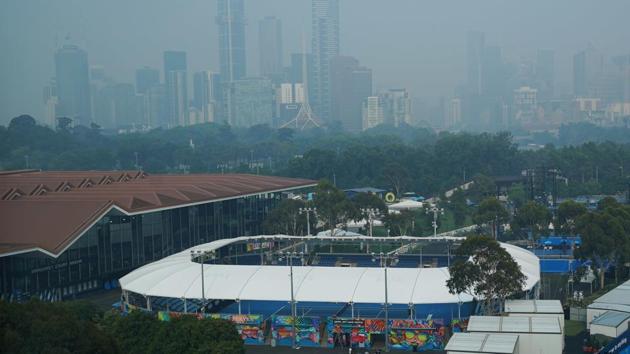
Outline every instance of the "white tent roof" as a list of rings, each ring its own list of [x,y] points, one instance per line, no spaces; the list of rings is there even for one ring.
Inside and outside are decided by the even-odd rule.
[[[388,206],[388,209],[393,210],[401,210],[414,209],[418,209],[423,207],[423,203],[421,202],[410,200],[403,200],[399,202]]]
[[[503,316],[471,316],[468,323],[467,331],[473,333],[477,332],[518,333],[546,333],[561,334],[562,332],[560,321],[557,317],[543,317],[531,316],[515,317],[511,316],[507,317]]]
[[[271,238],[281,239],[330,238],[330,236],[319,236],[301,237],[277,235],[269,236],[241,237],[216,241],[194,247],[149,264],[135,270],[120,279],[121,287],[125,290],[148,296],[180,298],[201,298],[201,264],[192,261],[190,255],[191,250],[211,251],[234,242],[265,240]],[[294,266],[295,297],[296,301],[329,302],[384,303],[384,272],[383,268],[357,267],[328,267]],[[204,264],[204,276],[205,296],[209,299],[290,301],[290,289],[289,266],[231,265]],[[388,280],[389,302],[395,304],[427,304],[468,302],[472,300],[471,296],[466,294],[454,295],[449,293],[446,284],[449,274],[447,268],[387,268]],[[515,251],[508,245],[502,244],[515,258],[528,278],[528,290],[538,281],[539,277],[532,271],[537,268],[538,260],[532,253]],[[366,239],[377,239],[373,237],[359,236],[346,236],[339,238]],[[391,239],[412,240],[417,238],[405,236],[387,238]],[[459,238],[445,237],[440,240],[455,240]],[[428,241],[435,238],[422,238]]]
[[[564,314],[564,312],[560,300],[505,300],[505,313],[543,314]]]

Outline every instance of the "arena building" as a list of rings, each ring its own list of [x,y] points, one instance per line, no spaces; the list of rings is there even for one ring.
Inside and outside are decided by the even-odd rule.
[[[322,335],[318,323],[327,322],[329,344],[334,346],[344,330],[359,344],[373,341],[372,335],[382,334],[384,328],[374,329],[375,323],[387,323],[399,332],[392,332],[392,346],[399,345],[399,349],[411,349],[414,341],[423,343],[422,350],[443,349],[443,326],[449,326],[478,312],[476,300],[468,294],[450,294],[446,285],[449,278],[448,265],[455,260],[451,252],[464,240],[459,237],[409,237],[325,236],[274,236],[250,236],[219,240],[193,247],[142,267],[120,278],[124,308],[141,309],[160,313],[164,317],[180,316],[186,313],[195,313],[199,316],[226,316],[231,319],[254,321],[246,324],[249,332],[242,337],[253,344],[262,344],[260,337],[250,335],[267,320],[271,322],[271,336],[287,339],[286,325],[296,316],[295,323],[306,324],[301,330],[308,335],[298,335],[300,344],[317,346]],[[540,278],[539,260],[532,252],[507,244],[501,244],[519,264],[527,279],[520,298],[537,298]]]
[[[270,210],[278,203],[284,191],[295,191],[316,185],[310,180],[236,174],[214,175],[152,175],[139,171],[104,171],[46,172],[29,170],[0,172],[0,293],[3,299],[18,300],[34,296],[47,300],[58,300],[94,289],[116,287],[118,278],[134,269],[196,245],[238,235],[256,235],[262,233],[262,221]]]

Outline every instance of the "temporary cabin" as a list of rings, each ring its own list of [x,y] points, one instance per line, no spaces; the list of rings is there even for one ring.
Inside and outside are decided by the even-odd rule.
[[[448,342],[445,348],[447,354],[476,354],[480,353],[487,354],[519,354],[518,342],[518,335],[508,334],[493,334],[471,333],[455,333]]]
[[[523,316],[471,316],[469,322],[467,329],[469,333],[500,334],[515,334],[519,336],[518,345],[519,353],[556,354],[561,354],[564,346],[564,340],[559,318],[551,317]]]
[[[630,314],[624,312],[608,311],[593,319],[591,323],[590,330],[591,335],[599,334],[614,338],[618,337],[629,328]]]
[[[564,334],[564,313],[562,305],[559,300],[506,300],[505,305],[505,313],[509,316],[524,316],[529,317],[533,316],[540,317],[548,317],[557,318],[560,322],[561,328]]]

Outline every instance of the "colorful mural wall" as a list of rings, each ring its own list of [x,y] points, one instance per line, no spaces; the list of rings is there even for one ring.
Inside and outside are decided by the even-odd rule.
[[[443,350],[445,345],[447,329],[441,320],[390,320],[390,329],[389,338],[391,349],[406,350],[410,351]]]
[[[371,348],[371,335],[377,333],[383,333],[385,330],[385,321],[377,319],[363,319],[337,318],[329,317],[327,320],[327,325],[326,327],[328,340],[326,345],[330,348],[342,347]]]
[[[320,347],[320,317],[296,317],[295,329],[296,331],[296,345],[304,347]],[[271,323],[271,331],[273,344],[280,346],[292,346],[292,340],[293,318],[290,316],[272,316]]]

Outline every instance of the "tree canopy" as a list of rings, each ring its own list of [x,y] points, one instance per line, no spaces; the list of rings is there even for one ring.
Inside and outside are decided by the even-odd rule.
[[[506,298],[521,292],[526,279],[519,266],[509,253],[496,241],[486,236],[469,236],[456,251],[456,255],[460,258],[451,264],[449,268],[450,276],[447,285],[451,294],[467,293],[483,301],[486,314],[492,314],[494,310],[492,303],[494,299],[499,300],[501,305]]]

